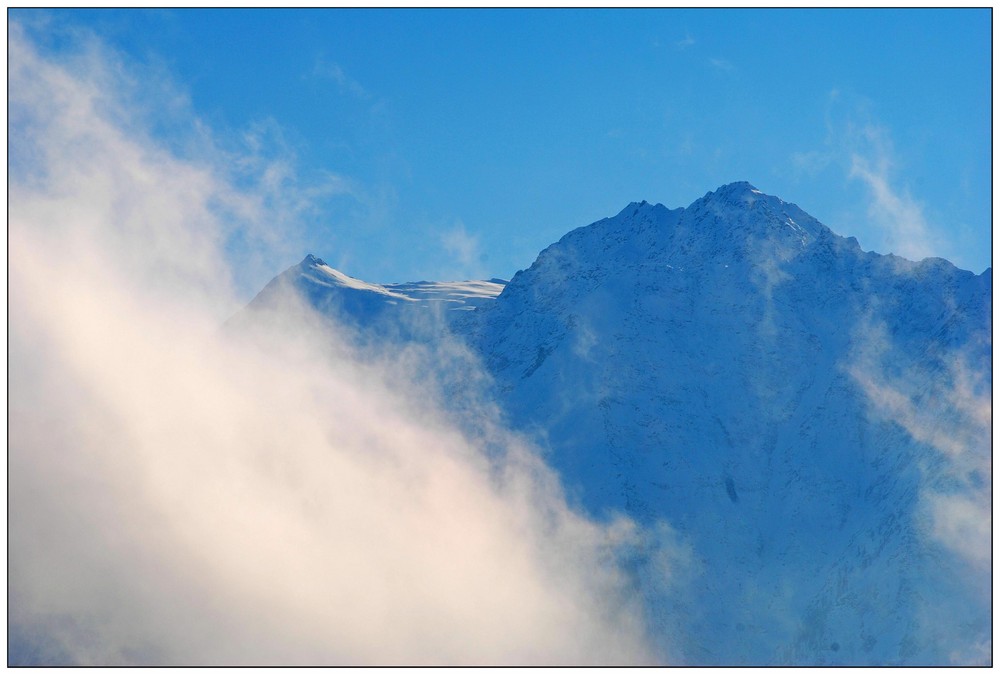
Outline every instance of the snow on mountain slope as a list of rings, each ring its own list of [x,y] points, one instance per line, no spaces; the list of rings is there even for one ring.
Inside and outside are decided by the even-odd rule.
[[[507,283],[503,280],[438,282],[423,281],[391,284],[375,284],[353,278],[329,266],[322,260],[310,254],[299,263],[276,277],[253,299],[245,309],[230,320],[230,327],[246,327],[261,319],[261,315],[280,316],[287,311],[288,292],[293,292],[314,308],[354,328],[362,329],[366,337],[390,337],[396,339],[432,339],[454,322],[459,320],[458,314],[470,311],[496,298]]]
[[[389,305],[395,304],[416,303],[425,306],[435,302],[443,303],[448,310],[470,310],[496,297],[502,290],[506,282],[498,279],[483,281],[431,282],[424,281],[390,284],[376,284],[358,280],[330,267],[322,260],[310,254],[300,263],[277,279],[289,280],[313,300],[319,302],[336,302],[335,293],[339,291],[346,295],[356,291],[363,298],[362,303],[374,307],[380,302]]]
[[[899,420],[899,408],[874,399],[898,398],[914,423],[945,422],[948,411],[957,430],[971,431],[960,405],[933,414],[928,407],[959,385],[950,374],[959,366],[981,379],[975,394],[989,397],[991,274],[977,276],[935,259],[917,263],[861,251],[855,240],[840,238],[797,207],[738,182],[710,193],[684,210],[633,203],[616,216],[570,233],[514,277],[495,303],[483,309],[472,339],[496,380],[499,395],[515,426],[537,429],[550,446],[548,460],[591,512],[622,511],[645,524],[665,520],[690,553],[683,574],[688,581],[650,602],[674,653],[695,664],[890,664],[947,663],[990,638],[989,577],[934,535],[933,499],[937,489],[977,493],[976,516],[988,518],[988,491],[973,487],[989,480],[988,426],[973,426],[960,463]]]
[[[251,303],[250,310],[266,306],[277,285],[292,284],[313,305],[385,338],[434,340],[442,325],[468,342],[492,378],[495,398],[513,428],[536,435],[569,492],[585,510],[600,517],[623,512],[642,525],[646,539],[629,562],[664,653],[676,663],[708,665],[917,665],[990,661],[991,345],[992,270],[977,276],[936,258],[917,262],[862,251],[856,240],[838,236],[802,210],[745,183],[732,183],[679,210],[644,202],[631,204],[615,216],[569,232],[509,282],[373,285],[346,277],[311,257],[281,275]],[[433,314],[435,330],[411,328]]]

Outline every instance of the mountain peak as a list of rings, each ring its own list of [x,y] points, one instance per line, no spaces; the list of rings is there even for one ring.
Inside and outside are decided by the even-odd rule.
[[[311,254],[307,254],[300,264],[301,266],[308,267],[325,266],[326,264],[323,260]]]
[[[747,181],[736,181],[724,185],[717,189],[717,192],[736,191],[749,191],[757,193],[761,192],[753,185]]]
[[[738,181],[721,186],[714,191],[706,194],[704,199],[708,200],[710,199],[723,200],[729,203],[752,205],[757,199],[767,197],[767,196],[750,183],[746,181]]]

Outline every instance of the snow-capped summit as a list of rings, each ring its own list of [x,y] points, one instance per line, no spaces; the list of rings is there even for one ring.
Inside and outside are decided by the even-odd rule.
[[[734,202],[743,202],[752,203],[753,199],[752,195],[765,196],[763,193],[750,183],[746,181],[737,181],[719,187],[714,191],[706,193],[706,198],[713,195],[717,198],[725,199]]]
[[[716,216],[716,221],[734,225],[759,225],[774,228],[768,233],[777,236],[790,234],[802,244],[814,239],[831,236],[832,232],[825,226],[795,205],[777,197],[765,194],[747,182],[736,182],[721,187],[693,203],[687,210],[700,214],[706,212]]]

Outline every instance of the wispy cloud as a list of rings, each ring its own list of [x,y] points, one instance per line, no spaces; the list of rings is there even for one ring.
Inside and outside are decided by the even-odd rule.
[[[624,520],[597,524],[566,506],[553,473],[516,437],[483,421],[488,437],[466,432],[422,378],[412,358],[361,356],[339,339],[339,329],[303,310],[293,330],[269,347],[220,337],[219,322],[236,304],[229,280],[245,258],[231,249],[233,237],[271,242],[296,218],[299,206],[259,196],[288,185],[290,168],[279,163],[261,172],[250,152],[247,176],[228,171],[232,154],[209,148],[198,158],[180,157],[138,126],[119,96],[122,69],[98,46],[82,62],[47,57],[13,21],[7,51],[17,163],[9,184],[9,480],[9,658],[14,662],[109,664],[633,663],[652,659],[634,596],[616,562],[615,549],[635,536],[635,526]],[[459,256],[473,251],[468,234],[454,238]]]
[[[368,90],[357,81],[346,73],[341,65],[335,62],[328,61],[321,57],[316,60],[312,73],[314,77],[329,79],[335,82],[342,91],[363,100],[370,100],[372,97]]]
[[[857,132],[858,143],[855,151],[851,152],[849,177],[862,180],[868,189],[869,197],[869,213],[873,221],[885,232],[886,242],[892,251],[911,259],[918,260],[933,255],[936,248],[924,212],[923,206],[913,198],[906,189],[894,184],[892,175],[895,158],[890,137],[885,129],[868,123]]]
[[[912,195],[906,183],[890,128],[881,123],[871,111],[871,102],[863,98],[847,95],[838,88],[832,88],[827,94],[824,122],[825,136],[821,147],[798,151],[790,154],[791,165],[797,175],[814,178],[830,171],[841,172],[850,181],[858,181],[865,189],[866,223],[876,237],[868,244],[881,253],[894,253],[913,260],[946,253],[946,243],[942,238],[939,230],[928,218],[926,205]]]
[[[459,221],[452,227],[439,234],[439,239],[442,246],[457,266],[456,272],[461,276],[476,276],[480,272],[482,251],[478,237],[469,233],[466,229],[464,223]]]
[[[981,572],[988,571],[991,558],[991,450],[992,404],[987,361],[972,355],[973,344],[945,356],[943,369],[917,370],[917,364],[912,364],[897,375],[889,374],[900,368],[893,361],[892,342],[884,325],[867,323],[857,329],[855,361],[849,371],[864,393],[876,414],[897,424],[915,440],[939,451],[941,461],[924,465],[925,481],[922,496],[932,522],[930,535],[960,555]]]
[[[920,363],[898,351],[889,330],[874,314],[860,322],[853,334],[854,354],[846,370],[862,390],[874,418],[894,424],[927,452],[914,451],[905,459],[918,469],[917,502],[911,516],[924,547],[934,559],[935,577],[927,580],[948,590],[936,599],[933,609],[916,616],[926,639],[947,646],[954,664],[990,664],[989,598],[982,590],[989,587],[992,561],[992,453],[991,449],[992,407],[987,333],[975,334],[971,342],[948,352],[926,353]]]
[[[683,39],[679,40],[674,43],[676,49],[680,50],[684,50],[696,44],[696,40],[688,33],[685,33],[685,37]]]
[[[709,58],[709,64],[713,67],[723,72],[730,73],[735,72],[735,67],[729,60],[719,57]]]
[[[837,158],[837,152],[830,150],[809,150],[793,152],[791,156],[791,163],[797,174],[802,175],[814,176],[827,169]]]
[[[834,86],[826,95],[824,121],[825,136],[822,147],[793,152],[790,157],[792,167],[797,175],[815,176],[843,159],[846,142],[844,129],[839,129],[833,118],[833,113],[841,96],[840,90]]]
[[[304,236],[299,225],[305,219],[314,219],[320,214],[317,206],[321,201],[336,197],[347,198],[357,204],[364,204],[369,200],[368,191],[364,185],[349,176],[328,170],[316,171],[309,180],[303,180],[298,169],[297,153],[294,144],[289,142],[282,127],[273,119],[265,118],[252,123],[240,134],[238,143],[234,143],[217,157],[225,157],[226,169],[218,169],[229,174],[229,179],[235,186],[243,188],[239,195],[244,217],[251,221],[267,218],[266,222],[259,222],[256,228],[269,251],[284,253],[283,259],[300,255]],[[275,227],[275,217],[280,217],[283,226]]]

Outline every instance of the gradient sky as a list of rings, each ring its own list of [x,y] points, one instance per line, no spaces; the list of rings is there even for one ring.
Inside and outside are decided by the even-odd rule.
[[[938,255],[978,274],[991,264],[991,9],[956,10],[388,10],[8,10],[49,53],[69,52],[86,35],[119,53],[123,68],[137,74],[136,97],[169,81],[176,106],[150,105],[153,135],[181,153],[197,131],[210,134],[220,145],[282,161],[287,181],[305,201],[295,246],[272,273],[312,252],[350,275],[381,283],[422,279],[510,277],[565,232],[618,212],[633,200],[684,206],[724,183],[743,179],[806,210],[840,234],[856,236],[864,249],[916,257]]]

